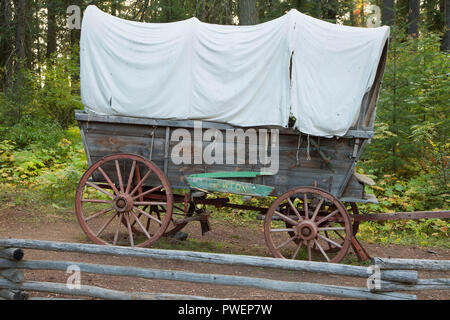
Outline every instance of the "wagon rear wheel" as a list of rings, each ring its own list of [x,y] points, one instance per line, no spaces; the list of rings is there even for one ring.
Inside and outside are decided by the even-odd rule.
[[[348,214],[341,202],[332,195],[324,190],[312,187],[299,187],[285,193],[278,198],[267,211],[265,222],[265,237],[267,246],[274,256],[280,258],[313,260],[337,263],[343,259],[347,252],[351,242],[352,232],[352,225]],[[285,209],[290,206],[290,210]]]
[[[126,154],[117,154],[105,157],[95,163],[85,172],[78,185],[75,204],[77,217],[81,227],[88,237],[96,244],[111,245],[127,245],[141,247],[147,246],[158,240],[164,233],[170,221],[172,215],[173,197],[171,187],[164,173],[152,162],[136,155]],[[147,209],[156,206],[161,209],[157,213]]]

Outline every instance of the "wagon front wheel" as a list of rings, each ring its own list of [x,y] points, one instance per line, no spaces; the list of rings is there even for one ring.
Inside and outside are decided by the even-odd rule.
[[[352,225],[348,214],[341,202],[325,190],[313,187],[300,187],[282,194],[269,208],[266,215],[264,225],[264,231],[266,243],[271,253],[277,258],[298,259],[313,261],[320,261],[337,263],[343,259],[347,252],[351,243],[352,233]]]
[[[75,204],[77,218],[83,231],[95,244],[110,245],[127,245],[139,247],[145,247],[157,241],[164,233],[172,217],[173,195],[169,182],[163,172],[152,162],[139,156],[130,154],[115,154],[103,158],[96,162],[85,172],[78,185]],[[146,208],[157,207],[162,208],[157,214]]]

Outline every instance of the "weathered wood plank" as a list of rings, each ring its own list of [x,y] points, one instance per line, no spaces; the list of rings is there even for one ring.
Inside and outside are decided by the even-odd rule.
[[[163,127],[169,126],[171,127],[190,128],[194,128],[194,121],[188,120],[165,120],[146,118],[138,118],[122,116],[98,115],[93,113],[89,113],[79,110],[75,110],[75,117],[76,121],[94,123],[94,122],[113,123],[126,124],[152,126]],[[215,128],[223,130],[240,128],[244,129],[247,127],[237,127],[223,123],[204,121],[202,121],[202,128],[206,129]],[[350,129],[346,135],[342,138],[349,137],[369,138],[373,137],[373,130],[354,130]],[[291,128],[286,128],[276,127],[281,133],[285,134],[298,135],[298,131],[296,131]],[[262,127],[252,127],[255,128],[270,128],[270,126]]]

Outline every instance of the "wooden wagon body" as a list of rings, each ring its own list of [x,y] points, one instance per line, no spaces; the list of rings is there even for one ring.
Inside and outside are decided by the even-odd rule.
[[[173,189],[190,189],[187,179],[188,175],[223,171],[240,172],[258,172],[267,167],[259,162],[253,164],[250,160],[251,141],[247,137],[244,143],[239,139],[226,142],[227,130],[235,132],[240,129],[245,132],[254,129],[257,134],[259,129],[266,129],[269,136],[272,128],[238,128],[225,124],[202,122],[202,128],[194,128],[194,121],[171,121],[151,119],[140,119],[118,116],[103,116],[77,112],[76,117],[80,127],[87,157],[90,165],[108,155],[115,154],[136,154],[150,160],[163,170]],[[341,201],[352,202],[366,202],[377,200],[365,194],[363,184],[353,176],[356,163],[368,139],[372,138],[373,134],[372,130],[350,130],[346,136],[341,138],[324,138],[308,136],[290,129],[279,129],[279,164],[278,173],[271,175],[258,175],[253,178],[245,178],[241,181],[276,187],[272,195],[277,196],[299,185],[319,187],[338,197]],[[200,133],[202,137],[204,132],[212,128],[219,130],[225,141],[221,147],[223,151],[222,163],[205,164],[202,158],[201,163],[195,164],[195,149],[191,153],[188,163],[176,164],[171,159],[173,149],[180,141],[172,136],[173,131],[181,128],[188,131],[193,146],[195,137]],[[234,153],[234,163],[226,164],[227,148]],[[213,141],[202,141],[201,152]],[[245,158],[237,156],[238,150],[245,151]],[[154,185],[156,181],[148,180],[145,185]],[[105,180],[99,173],[96,181]],[[115,171],[113,167],[108,169]]]

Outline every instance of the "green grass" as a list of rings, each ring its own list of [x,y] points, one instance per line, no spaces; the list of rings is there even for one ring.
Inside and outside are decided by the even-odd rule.
[[[222,241],[211,241],[201,240],[190,238],[183,241],[173,239],[169,237],[161,237],[156,243],[152,245],[152,248],[157,249],[178,250],[193,251],[206,252],[225,253],[236,252],[236,248],[233,244]]]

